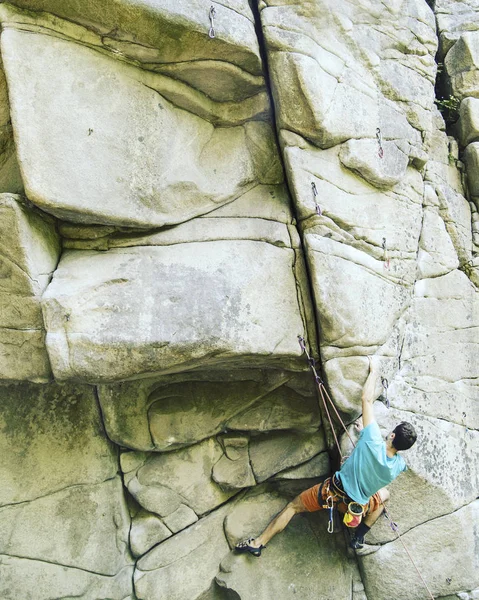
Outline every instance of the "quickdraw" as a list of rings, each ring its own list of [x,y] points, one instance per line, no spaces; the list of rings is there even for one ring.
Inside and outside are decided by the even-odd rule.
[[[382,246],[383,251],[384,253],[383,258],[384,264],[384,268],[388,270],[390,269],[390,260],[387,247],[387,241],[385,237],[383,237]]]
[[[215,38],[216,32],[215,34],[214,19],[216,15],[216,11],[215,6],[211,5],[209,13],[210,24],[209,35],[210,38]]]
[[[384,153],[382,145],[382,136],[380,128],[378,127],[376,130],[376,136],[378,144],[378,157],[382,159],[384,155]]]
[[[317,189],[315,182],[311,182],[311,184],[313,195],[314,203],[315,201],[316,212],[318,216],[322,216],[322,211],[317,201],[318,192]]]
[[[390,407],[390,402],[388,396],[388,390],[389,384],[387,379],[383,377],[381,377],[381,383],[383,387],[384,391],[384,396],[387,408],[389,409]]]

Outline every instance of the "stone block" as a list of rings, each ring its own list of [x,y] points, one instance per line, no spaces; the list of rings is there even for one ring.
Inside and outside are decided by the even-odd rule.
[[[477,570],[479,566],[479,556],[474,550],[477,546],[477,527],[470,526],[478,521],[479,502],[477,500],[457,511],[421,525],[403,535],[403,541],[408,549],[413,549],[415,564],[424,577],[434,596],[443,597],[455,590],[459,591],[475,587],[477,583]],[[380,600],[386,600],[393,593],[398,600],[415,600],[418,596],[418,590],[424,589],[413,566],[400,541],[398,540],[382,546],[377,552],[364,557],[359,557],[367,596]],[[397,582],[405,579],[410,582],[415,581],[414,585],[399,586]],[[385,563],[389,565],[387,569],[382,568]]]
[[[247,0],[228,0],[215,6],[216,14],[216,36],[213,42],[209,35],[209,7],[196,0],[181,0],[176,3],[147,1],[121,2],[107,0],[100,8],[94,1],[83,3],[81,7],[72,0],[66,0],[60,4],[53,0],[16,0],[15,5],[26,10],[27,17],[33,10],[38,12],[37,20],[48,18],[41,11],[58,16],[67,21],[81,24],[102,36],[105,48],[112,48],[131,58],[144,63],[186,63],[183,67],[207,60],[230,63],[252,74],[261,74],[261,61],[253,16]],[[12,20],[11,14],[5,14],[5,19]]]
[[[230,508],[226,506],[215,511],[195,524],[156,547],[138,561],[134,577],[136,594],[139,600],[149,600],[153,597],[157,600],[200,600],[209,589],[212,584],[222,558],[228,553],[229,549],[223,531],[223,521]]]
[[[479,196],[479,142],[475,142],[468,145],[464,153],[464,159],[467,171],[467,178],[469,190],[471,196]]]
[[[218,433],[227,428],[235,428],[235,423],[242,424],[241,417],[250,408],[257,417],[265,401],[268,405],[275,400],[280,405],[282,398],[290,396],[294,401],[298,395],[291,390],[283,391],[282,384],[286,383],[291,375],[284,372],[262,371],[237,373],[233,376],[219,372],[185,373],[158,379],[151,379],[99,386],[99,397],[109,437],[121,445],[140,450],[170,450],[193,444]],[[285,420],[284,425],[301,426],[301,412],[295,419]]]
[[[33,559],[89,571],[105,575],[114,576],[126,566],[132,563],[128,548],[128,538],[130,521],[124,498],[122,482],[119,476],[100,484],[74,486],[28,502],[2,507],[0,511],[0,554]]]
[[[129,542],[133,555],[137,557],[143,555],[154,546],[163,541],[172,535],[172,531],[166,526],[160,518],[146,511],[140,511],[132,520]]]
[[[54,564],[42,561],[6,556],[0,556],[0,595],[5,600],[14,600],[32,598],[36,600],[51,600],[55,598],[82,598],[82,600],[98,600],[98,598],[107,598],[111,600],[131,600],[133,591],[132,584],[133,566],[127,566],[114,576],[106,576],[97,573],[75,568],[69,568],[61,564]]]
[[[306,462],[314,456],[325,449],[324,437],[322,432],[307,434],[288,432],[277,432],[270,434],[258,436],[250,440],[250,460],[256,480],[261,483],[273,475],[290,467]]]
[[[294,273],[296,258],[293,250],[263,243],[237,240],[233,242],[210,242],[111,250],[106,253],[86,251],[69,251],[64,254],[53,280],[43,298],[43,305],[47,331],[47,345],[54,374],[59,379],[72,379],[93,382],[106,382],[157,374],[184,371],[200,367],[212,370],[220,365],[291,368],[298,368],[301,351],[296,337],[304,332],[302,298],[298,298],[298,291]]]
[[[0,379],[46,381],[50,378],[51,371],[45,347],[43,324],[40,299],[50,280],[60,255],[60,243],[53,219],[29,208],[21,196],[10,194],[0,194],[0,357]]]
[[[259,183],[274,184],[282,182],[283,177],[275,146],[273,131],[269,124],[259,120],[234,127],[216,127],[209,121],[188,111],[189,100],[179,108],[181,92],[158,92],[142,70],[104,55],[82,45],[48,35],[9,29],[2,38],[2,56],[6,71],[18,154],[28,198],[44,210],[69,221],[148,228],[174,224],[208,212],[233,200]],[[159,78],[167,88],[173,80],[160,75],[151,77]],[[37,90],[33,98],[28,92],[33,84]],[[185,85],[184,93],[191,99],[191,94]],[[28,73],[24,70],[28,54]],[[45,145],[49,148],[48,156],[44,151]]]
[[[479,99],[470,97],[467,97],[461,102],[459,110],[459,119],[457,123],[457,129],[459,140],[462,146],[465,147],[472,142],[475,142],[479,140]]]
[[[0,426],[2,433],[0,440],[0,477],[3,483],[0,487],[0,506],[27,502],[77,485],[96,484],[114,477],[117,470],[116,452],[105,437],[99,409],[95,400],[93,387],[50,384],[42,385],[22,383],[0,386]]]
[[[223,490],[212,480],[211,476],[213,467],[223,455],[223,451],[220,445],[213,437],[191,447],[172,452],[160,453],[140,453],[140,457],[143,461],[136,468],[125,473],[125,482],[130,492],[135,498],[139,504],[149,511],[165,517],[174,512],[184,503],[199,515],[209,512],[224,502],[233,495],[232,491],[227,492]],[[126,470],[125,464],[122,460],[122,469]],[[133,456],[137,453],[127,453]]]

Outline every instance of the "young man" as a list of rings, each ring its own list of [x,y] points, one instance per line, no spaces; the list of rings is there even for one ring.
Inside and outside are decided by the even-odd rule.
[[[236,545],[236,552],[248,552],[259,558],[262,550],[271,539],[285,528],[295,514],[321,510],[326,507],[328,499],[333,502],[340,512],[346,513],[350,501],[362,505],[365,516],[355,531],[350,543],[353,549],[363,548],[364,537],[382,513],[384,509],[383,503],[389,499],[389,492],[385,487],[407,468],[405,462],[397,451],[409,449],[416,441],[416,433],[412,425],[406,422],[401,423],[383,440],[377,423],[374,418],[373,403],[377,396],[375,392],[378,376],[378,371],[369,357],[369,372],[362,394],[362,414],[363,426],[358,443],[350,456],[339,470],[333,476],[303,492],[288,504],[269,524],[257,538],[250,538]]]

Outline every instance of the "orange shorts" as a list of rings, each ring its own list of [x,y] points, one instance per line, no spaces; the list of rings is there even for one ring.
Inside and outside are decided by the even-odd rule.
[[[318,484],[304,491],[300,494],[300,498],[308,511],[313,512],[318,511],[323,509],[323,505],[326,505],[327,498],[329,494],[329,487],[331,484],[331,478],[327,478],[322,484]],[[364,506],[365,510],[365,514],[375,511],[381,504],[381,498],[379,492],[376,492],[369,500],[368,504]],[[334,505],[340,513],[345,513],[348,507],[341,496],[333,496]],[[320,503],[319,496],[320,491],[321,493],[321,501]]]

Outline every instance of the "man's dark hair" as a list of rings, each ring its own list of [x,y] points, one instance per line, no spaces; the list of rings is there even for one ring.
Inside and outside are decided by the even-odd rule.
[[[405,450],[410,448],[415,442],[417,438],[416,432],[414,428],[410,423],[406,422],[401,422],[392,432],[396,435],[392,441],[392,445],[398,450]]]

